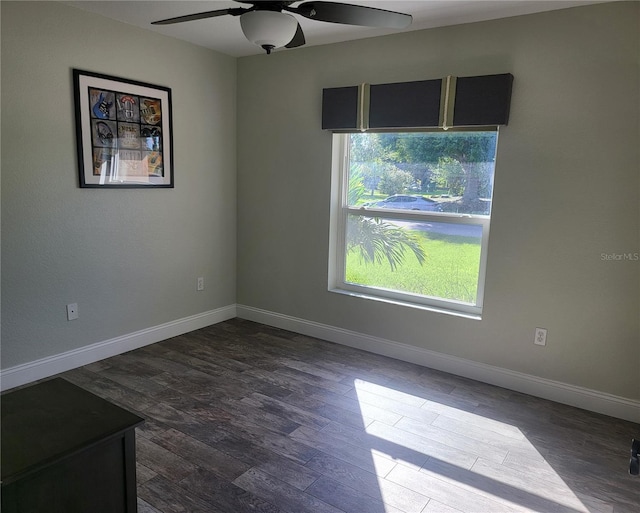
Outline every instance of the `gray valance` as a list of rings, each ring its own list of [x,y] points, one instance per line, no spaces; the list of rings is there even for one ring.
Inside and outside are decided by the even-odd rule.
[[[440,79],[384,84],[364,84],[353,86],[323,89],[322,128],[335,131],[364,131],[372,129],[433,128],[493,126],[508,124],[513,77],[510,73],[470,77],[448,77]]]

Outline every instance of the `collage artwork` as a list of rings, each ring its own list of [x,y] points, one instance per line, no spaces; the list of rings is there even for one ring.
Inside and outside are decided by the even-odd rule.
[[[125,179],[132,179],[143,182],[150,177],[162,177],[164,173],[163,165],[162,110],[161,100],[126,93],[97,89],[89,87],[90,114],[91,120],[91,136],[93,160],[93,176],[101,176],[110,181],[117,181]]]

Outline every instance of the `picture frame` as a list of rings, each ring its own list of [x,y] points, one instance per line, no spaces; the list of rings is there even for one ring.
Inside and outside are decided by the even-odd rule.
[[[172,116],[172,101],[170,88],[77,69],[73,69],[79,184],[80,188],[174,188]]]

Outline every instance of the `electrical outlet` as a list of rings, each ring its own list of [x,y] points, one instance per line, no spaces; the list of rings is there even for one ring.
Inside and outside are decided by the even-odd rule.
[[[69,304],[66,306],[67,310],[67,317],[68,321],[78,319],[79,314],[78,313],[78,306],[75,302],[74,304]]]
[[[547,333],[547,329],[543,328],[536,328],[534,338],[534,344],[544,346],[546,346]]]
[[[203,291],[204,289],[204,277],[198,277],[197,280],[197,291]]]

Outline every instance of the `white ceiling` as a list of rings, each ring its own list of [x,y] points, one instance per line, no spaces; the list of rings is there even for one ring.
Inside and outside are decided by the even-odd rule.
[[[150,22],[172,17],[232,7],[244,7],[239,3],[232,1],[152,0],[136,1],[67,1],[63,3],[110,18],[237,57],[263,53],[262,49],[245,40],[240,27],[239,17],[225,16],[164,26],[151,26]],[[413,22],[407,31],[494,19],[602,2],[613,0],[406,0],[334,0],[339,2],[357,4],[406,13],[413,15]],[[319,45],[390,34],[398,31],[319,22],[296,16],[305,34],[307,46]],[[296,49],[282,49],[276,51],[296,51]]]

